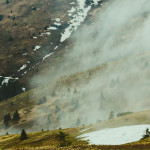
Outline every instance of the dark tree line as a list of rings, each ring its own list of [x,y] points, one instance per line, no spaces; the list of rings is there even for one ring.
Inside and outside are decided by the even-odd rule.
[[[0,88],[0,101],[2,101],[10,98],[22,93],[23,92],[22,87],[18,81],[9,80],[8,84],[4,83]]]
[[[118,117],[124,116],[127,115],[134,113],[132,112],[120,112],[122,113],[118,113],[117,116]]]

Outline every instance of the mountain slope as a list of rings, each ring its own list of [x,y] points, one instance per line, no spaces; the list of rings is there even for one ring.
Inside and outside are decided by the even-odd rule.
[[[145,138],[147,139],[142,140],[132,143],[121,145],[113,145],[115,146],[109,145],[88,145],[88,142],[81,139],[77,137],[84,128],[72,128],[74,129],[69,129],[61,130],[61,129],[53,131],[44,131],[32,133],[27,133],[28,137],[28,139],[23,141],[20,141],[20,135],[8,135],[0,136],[0,149],[3,149],[1,150],[8,148],[11,150],[22,149],[26,149],[30,150],[34,149],[38,149],[42,150],[49,149],[53,150],[54,149],[61,149],[66,150],[64,149],[75,150],[85,149],[90,150],[90,149],[97,150],[128,150],[139,150],[143,149],[148,150],[150,147],[150,146],[149,142],[150,138]],[[61,147],[60,148],[60,143],[59,139],[60,131],[68,135],[65,138],[65,143],[69,145]]]

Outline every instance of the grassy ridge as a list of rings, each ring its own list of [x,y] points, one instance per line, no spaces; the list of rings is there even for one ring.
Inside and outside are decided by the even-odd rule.
[[[113,145],[115,146],[107,145],[88,145],[88,142],[78,138],[77,137],[80,133],[80,128],[71,128],[69,129],[48,131],[44,131],[32,133],[28,133],[28,139],[23,141],[20,141],[20,135],[10,135],[0,136],[0,149],[3,150],[5,149],[14,150],[57,150],[55,149],[62,150],[84,150],[82,149],[91,150],[139,150],[143,149],[146,150],[150,149],[150,138],[147,138],[143,140],[140,140],[140,141],[128,144],[120,145]],[[66,141],[70,143],[68,146],[62,147],[59,146],[59,140],[57,136],[60,131],[64,132],[65,133],[69,135],[66,137]]]
[[[79,128],[73,128],[71,129],[58,130],[50,131],[44,131],[33,133],[28,133],[28,139],[23,141],[20,141],[20,135],[9,135],[1,136],[0,139],[0,149],[37,149],[35,148],[44,149],[55,149],[59,147],[59,140],[57,136],[59,133],[61,131],[69,135],[69,136],[66,137],[66,141],[70,143],[72,147],[73,146],[86,145],[89,143],[81,140],[75,137],[79,134]]]

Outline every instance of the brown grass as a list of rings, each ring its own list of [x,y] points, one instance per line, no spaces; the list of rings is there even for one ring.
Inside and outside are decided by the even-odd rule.
[[[62,147],[59,146],[59,141],[57,137],[57,133],[58,134],[60,130],[38,132],[32,133],[28,133],[28,139],[23,141],[20,141],[20,135],[12,135],[0,136],[0,149],[19,150],[63,150],[84,150],[82,149],[89,150],[140,150],[144,149],[145,150],[149,150],[150,148],[150,138],[147,138],[143,140],[140,140],[140,141],[128,144],[120,145],[88,145],[88,142],[77,138],[77,135],[79,135],[80,128],[71,128],[69,129],[61,130],[62,131],[68,134],[70,136],[67,136],[66,141],[68,141],[72,144],[70,146]]]

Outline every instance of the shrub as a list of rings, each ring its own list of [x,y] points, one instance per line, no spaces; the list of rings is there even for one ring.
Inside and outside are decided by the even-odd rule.
[[[120,112],[122,113],[118,113],[117,116],[118,117],[124,116],[127,115],[134,113],[132,112]]]

